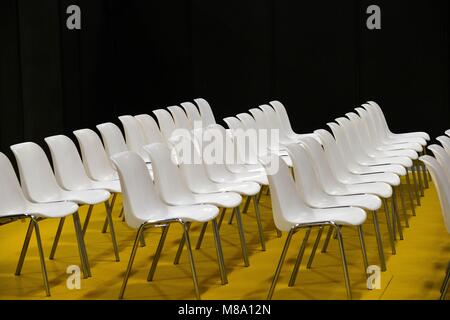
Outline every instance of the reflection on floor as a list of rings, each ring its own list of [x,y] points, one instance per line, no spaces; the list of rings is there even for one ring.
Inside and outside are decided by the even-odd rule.
[[[93,277],[81,282],[81,290],[69,290],[66,285],[68,266],[79,264],[78,252],[71,218],[67,220],[54,261],[47,260],[47,264],[52,296],[46,298],[42,282],[36,244],[33,237],[21,276],[17,277],[14,273],[27,227],[27,223],[16,222],[0,227],[0,299],[112,299],[117,299],[136,231],[130,229],[118,217],[122,203],[119,196],[114,210],[115,224],[120,250],[121,262],[115,262],[109,233],[102,235],[101,230],[105,218],[104,207],[99,205],[94,212],[86,236],[86,241]],[[344,235],[354,299],[439,299],[439,291],[450,256],[450,238],[445,229],[436,192],[432,183],[422,199],[422,206],[417,208],[417,218],[408,211],[411,228],[404,230],[405,240],[398,242],[396,256],[391,255],[384,219],[381,220],[387,260],[388,271],[381,274],[381,289],[369,291],[367,288],[360,248],[356,229],[344,228]],[[277,239],[271,216],[270,197],[263,195],[261,205],[267,243],[266,253],[260,250],[254,214],[251,210],[243,217],[250,254],[250,267],[246,268],[243,264],[236,225],[229,225],[224,221],[221,233],[229,281],[229,285],[221,286],[212,232],[208,228],[202,249],[195,251],[197,270],[203,299],[265,299],[286,235]],[[160,234],[160,229],[149,229],[146,235],[147,246],[139,249],[125,295],[126,299],[195,299],[187,254],[183,253],[180,265],[174,266],[173,261],[182,232],[180,226],[172,225],[153,283],[145,281]],[[287,284],[304,231],[295,236],[273,299],[347,299],[337,241],[332,240],[327,254],[318,252],[312,270],[305,269],[306,258],[301,267],[296,286],[288,289]],[[377,250],[372,222],[370,218],[364,227],[370,264],[378,265]],[[48,258],[58,221],[47,220],[40,223],[45,253]],[[191,228],[192,243],[196,242],[200,225]],[[306,256],[308,256],[317,230],[312,233]],[[87,210],[83,207],[80,211],[83,220]]]

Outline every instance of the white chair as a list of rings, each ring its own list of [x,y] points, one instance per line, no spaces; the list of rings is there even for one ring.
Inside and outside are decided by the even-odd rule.
[[[293,129],[290,121],[289,116],[283,104],[279,101],[273,101],[269,103],[273,107],[277,114],[280,123],[286,135],[292,139],[296,140],[300,139],[304,137],[311,137],[316,138],[310,134],[301,134],[295,133]]]
[[[445,136],[441,136],[435,139],[440,142],[448,154],[450,154],[450,137]]]
[[[445,133],[446,135],[450,137],[450,130],[447,130]]]
[[[264,160],[264,165],[266,166],[271,190],[272,206],[275,223],[278,229],[284,232],[289,232],[270,288],[268,294],[267,299],[271,299],[273,295],[283,264],[293,236],[302,229],[308,229],[302,245],[300,251],[303,251],[306,246],[308,238],[312,228],[330,226],[334,227],[339,242],[346,287],[347,291],[347,297],[351,299],[352,295],[343,240],[340,226],[360,226],[366,221],[366,214],[363,209],[354,208],[316,209],[310,208],[303,202],[292,176],[288,167],[281,159],[276,159],[273,154],[268,160]],[[271,169],[271,161],[278,161],[279,166],[279,170],[273,173]],[[297,259],[294,270],[299,268],[301,261]]]
[[[378,182],[357,184],[345,184],[340,182],[335,176],[326,158],[325,152],[319,143],[314,138],[303,138],[302,144],[308,152],[309,158],[307,158],[297,145],[292,145],[288,147],[292,153],[296,152],[297,166],[301,166],[301,175],[305,177],[296,183],[303,183],[303,186],[306,203],[312,206],[314,202],[318,206],[317,197],[331,201],[354,201],[353,205],[370,211],[373,217],[374,224],[377,241],[380,264],[382,271],[386,271],[385,257],[378,216],[378,211],[382,205],[380,198],[387,199],[391,198],[393,192],[391,186],[385,183]],[[390,216],[388,211],[385,211],[388,233],[393,254],[395,255],[396,251]],[[328,243],[332,234],[330,230],[325,241]],[[320,233],[316,241],[316,249],[322,234]],[[314,259],[315,250],[310,258]],[[338,198],[330,198],[330,195]],[[311,203],[307,199],[313,199]],[[300,150],[292,150],[292,148],[298,149]],[[352,205],[352,203],[347,203],[347,205]],[[319,191],[315,192],[316,188]]]
[[[112,123],[104,123],[96,126],[100,133],[104,144],[105,149],[109,157],[110,158],[115,155],[123,152],[128,151],[128,147],[126,143],[122,133],[119,127]]]
[[[27,200],[23,193],[16,175],[9,159],[2,153],[0,153],[0,190],[0,221],[3,220],[11,222],[21,219],[29,218],[30,221],[26,236],[15,275],[20,276],[33,230],[35,231],[41,268],[46,295],[50,297],[50,291],[44,253],[40,233],[38,222],[43,219],[51,218],[64,219],[68,216],[72,215],[74,222],[83,273],[87,277],[87,272],[85,266],[85,249],[80,224],[77,204],[70,202],[52,202],[44,204],[33,203]]]
[[[378,117],[377,116],[379,128],[384,130],[384,134],[386,138],[393,139],[400,141],[406,141],[410,142],[414,141],[419,142],[417,141],[423,142],[423,140],[428,141],[432,140],[431,139],[428,133],[422,132],[417,132],[398,134],[393,133],[389,128],[387,121],[381,108],[376,102],[370,101],[368,103],[372,108],[367,107],[366,110],[370,109],[374,112],[377,113]],[[424,146],[426,145],[421,144]]]
[[[109,194],[113,194],[113,199],[110,204],[107,199],[99,202],[90,204],[86,218],[83,227],[83,234],[85,234],[89,223],[94,205],[99,204],[103,202],[106,210],[106,217],[110,230],[116,261],[120,261],[118,247],[114,227],[112,216],[112,202],[121,191],[119,181],[97,181],[93,180],[87,175],[82,161],[75,145],[71,139],[63,135],[44,138],[50,150],[56,179],[59,185],[66,190],[71,191],[83,191],[88,192],[97,191]],[[60,237],[61,228],[59,229],[56,238]],[[53,256],[56,250],[56,245],[52,252]]]
[[[199,98],[194,100],[198,107],[199,108],[202,121],[202,126],[205,128],[211,125],[215,125],[216,121],[212,110],[210,105],[206,100],[202,98]]]
[[[28,142],[15,145],[10,147],[14,154],[19,169],[20,179],[23,191],[28,200],[37,203],[44,203],[67,201],[74,202],[80,205],[93,205],[107,201],[110,196],[109,192],[102,190],[93,190],[67,191],[60,187],[55,177],[47,157],[42,148],[34,143]],[[50,258],[51,260],[54,256],[54,252],[58,244],[59,237],[56,237],[54,241]],[[85,253],[85,261],[87,276],[91,276],[90,268],[87,255]],[[57,235],[61,233],[65,219],[63,216],[60,220],[58,228]]]
[[[195,124],[198,123],[202,122],[201,116],[197,107],[191,102],[183,102],[185,103],[181,103],[181,105],[184,109],[186,113],[190,123],[191,127],[194,128]]]
[[[448,154],[444,148],[438,145],[431,145],[427,148],[432,151],[436,159],[446,174],[447,179],[450,183],[450,154]]]
[[[160,130],[164,138],[166,139],[167,143],[170,143],[173,134],[177,128],[176,129],[175,123],[171,115],[168,111],[163,109],[158,109],[160,110],[154,110],[153,112],[157,118]]]
[[[140,124],[146,138],[146,146],[147,144],[158,143],[164,143],[165,141],[164,137],[159,129],[158,125],[154,119],[154,118],[147,114],[136,115],[135,117],[138,121]]]
[[[192,130],[193,128],[185,112],[181,107],[177,106],[172,106],[167,108],[171,113],[174,120],[175,125],[177,129],[181,129]]]
[[[433,180],[435,183],[439,198],[440,202],[445,225],[450,234],[450,183],[445,174],[444,170],[437,160],[429,156],[424,156],[419,159],[424,162],[432,176]],[[445,277],[444,283],[441,288],[441,300],[445,300],[448,291],[450,279],[450,263]],[[449,166],[448,162],[446,165]]]
[[[143,146],[147,144],[146,137],[138,120],[132,116],[123,116],[119,117],[124,129],[126,142],[129,150],[138,153],[143,158],[146,163],[150,163],[149,157],[143,150]]]
[[[142,158],[134,152],[126,152],[121,154],[116,155],[112,159],[119,173],[122,188],[124,197],[124,213],[126,222],[130,228],[138,229],[120,292],[119,299],[123,299],[128,279],[130,275],[137,249],[141,238],[146,229],[153,227],[162,228],[162,234],[146,281],[153,281],[154,276],[156,269],[164,244],[170,224],[175,223],[180,223],[183,227],[186,244],[188,251],[195,292],[197,299],[200,299],[200,293],[195,265],[189,235],[189,226],[194,222],[204,223],[210,221],[212,222],[222,282],[226,282],[226,276],[221,244],[217,226],[216,218],[219,211],[217,207],[206,205],[184,206],[169,206],[163,203],[157,194],[151,177]]]

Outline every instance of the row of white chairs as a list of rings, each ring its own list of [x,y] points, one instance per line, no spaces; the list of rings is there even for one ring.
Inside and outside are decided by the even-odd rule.
[[[420,160],[426,165],[432,176],[437,190],[445,225],[449,234],[450,232],[450,130],[446,130],[446,136],[441,136],[436,139],[441,145],[434,144],[429,146],[428,149],[433,153],[434,157],[426,156],[421,157]],[[448,291],[450,280],[450,264],[449,262],[444,281],[441,287],[441,300],[445,300]]]

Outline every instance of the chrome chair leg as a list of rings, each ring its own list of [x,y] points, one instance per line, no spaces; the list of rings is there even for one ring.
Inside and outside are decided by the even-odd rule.
[[[145,247],[146,245],[144,234],[142,234],[140,240],[140,245],[141,247]]]
[[[380,229],[378,217],[378,213],[375,211],[373,211],[373,215],[374,225],[376,236],[379,257],[382,271],[387,271],[385,257],[382,239]]]
[[[248,211],[251,199],[251,196],[247,196],[247,198],[244,206],[243,211],[242,213],[246,214]]]
[[[450,262],[449,264],[446,271],[446,277],[449,276],[450,272]],[[442,294],[445,288],[445,280],[441,287],[440,291]]]
[[[291,275],[288,287],[293,287],[295,284],[300,266],[302,261],[308,240],[311,233],[312,228],[310,227],[309,227],[306,233],[303,241],[299,251],[293,271]]]
[[[185,236],[183,232],[183,235],[181,239],[180,240],[179,247],[178,247],[176,255],[174,261],[174,265],[178,265],[180,261],[181,255],[184,248],[185,242]],[[188,231],[189,229],[191,225],[192,224],[187,224]]]
[[[47,271],[45,262],[45,258],[41,239],[40,232],[37,220],[33,217],[31,217],[32,222],[34,225],[35,232],[37,243],[38,248],[41,267],[42,274],[45,288],[47,297],[48,296],[50,296],[50,289],[48,279]]]
[[[202,228],[200,232],[199,236],[195,249],[198,250],[202,247],[201,246],[204,236],[205,233],[208,225],[208,222],[205,222],[202,226]]]
[[[323,233],[324,228],[322,225],[319,229],[316,239],[313,246],[312,251],[307,264],[307,269],[311,269],[315,256],[317,249],[320,243],[321,238]]]
[[[273,296],[275,289],[277,283],[281,272],[282,268],[284,262],[291,242],[292,238],[295,233],[295,229],[291,229],[291,230],[288,235],[282,252],[275,273],[267,296],[267,300],[271,300]]]
[[[160,240],[153,259],[151,267],[148,274],[147,281],[149,282],[153,281],[154,275],[162,252],[167,235],[169,228],[170,224],[162,227],[162,232]]]
[[[406,177],[409,200],[411,205],[411,208],[413,216],[416,216],[415,207],[415,205],[413,199],[413,195],[411,183],[409,175],[409,173],[408,171]]]
[[[83,235],[85,235],[87,229],[91,216],[93,209],[93,205],[90,205],[88,209],[88,211],[84,222],[82,232],[83,230]]]
[[[447,272],[447,274],[443,284],[442,289],[440,300],[445,300],[448,292],[450,280],[450,272]]]
[[[221,227],[221,226],[223,222],[223,220],[225,216],[227,209],[225,208],[223,208],[219,219],[218,225],[219,231]]]
[[[242,251],[244,263],[245,267],[247,267],[251,264],[249,262],[248,251],[245,236],[242,220],[242,219],[239,207],[236,207],[234,210],[235,213],[238,226],[239,233]]]
[[[112,214],[114,205],[116,200],[117,195],[115,192],[111,201],[111,205],[109,206]],[[109,222],[108,223],[108,219],[106,216],[102,230],[102,233],[106,233],[107,231],[108,226]],[[123,221],[124,221],[123,210],[124,210],[123,205],[120,213],[118,218],[123,217]],[[107,201],[108,205],[109,205],[108,199]]]
[[[366,273],[369,266],[368,259],[365,242],[364,235],[363,226],[361,225],[359,226],[358,227],[358,232],[361,248],[362,255],[363,259],[364,267],[364,273]]]
[[[419,166],[421,167],[422,171],[424,184],[424,188],[427,189],[429,188],[429,184],[428,179],[427,169],[424,163],[423,162],[419,160]],[[425,151],[422,155],[426,155]]]
[[[108,221],[113,246],[116,262],[119,262],[120,260],[119,251],[116,237],[113,222],[112,215],[112,211],[108,201],[105,201],[104,206],[105,204],[106,213]]]
[[[51,253],[49,259],[52,260],[54,259],[56,251],[59,241],[63,228],[65,220],[65,217],[61,218],[58,226],[54,241],[52,246]]]
[[[420,206],[421,206],[420,192],[419,187],[419,186],[416,175],[416,168],[414,165],[411,169],[413,177],[414,186],[414,190],[416,197],[417,205]]]
[[[255,211],[258,228],[259,235],[262,251],[266,251],[266,247],[265,243],[264,232],[262,224],[260,211],[259,209],[259,205],[257,201],[257,197],[255,195],[253,198],[254,209]]]
[[[91,277],[91,273],[86,250],[84,242],[84,238],[82,234],[81,224],[79,218],[78,212],[77,212],[72,215],[74,224],[75,233],[76,235],[79,252],[81,264],[82,265],[83,273],[85,279],[89,277]]]
[[[121,218],[123,217],[124,211],[124,207],[122,206],[121,210],[118,217]]]
[[[391,222],[391,218],[389,212],[389,207],[386,199],[383,199],[383,203],[384,207],[386,222],[388,230],[388,234],[389,236],[392,253],[392,255],[396,255],[396,250],[394,237],[393,232],[393,228]]]
[[[18,264],[16,268],[15,276],[20,276],[23,266],[26,255],[33,232],[34,226],[33,220],[30,220],[30,221],[25,238],[23,246],[21,252]]]
[[[119,295],[119,299],[123,299],[126,287],[131,271],[133,263],[135,258],[139,243],[139,239],[140,239],[146,225],[142,225],[138,230],[130,256],[127,268]]]
[[[410,227],[408,217],[405,201],[404,197],[402,184],[400,183],[398,191],[399,191],[401,200],[402,207],[402,211],[404,216],[405,224],[406,228],[408,228]]]
[[[263,192],[263,188],[261,188],[260,192],[258,194],[257,199],[257,203],[261,203],[260,202]]]
[[[424,187],[422,178],[422,174],[420,169],[420,165],[418,161],[416,161],[416,170],[417,170],[419,186],[420,194],[421,197],[424,197]]]
[[[395,231],[398,229],[400,240],[404,240],[403,231],[400,221],[399,214],[398,206],[397,202],[396,189],[394,186],[393,191],[392,201],[393,211],[393,222],[394,220],[393,226],[394,230],[394,234],[395,236]],[[397,229],[394,227],[397,226]]]
[[[333,234],[333,227],[330,227],[327,234],[325,241],[322,248],[321,253],[326,253],[328,248],[329,243]]]
[[[347,263],[343,240],[341,229],[337,225],[333,224],[335,230],[338,235],[338,239],[340,250],[343,269],[345,282],[346,285],[347,297],[350,300],[352,300],[352,294],[350,281]]]
[[[217,258],[218,259],[219,269],[221,277],[221,281],[222,285],[226,285],[228,283],[226,267],[225,266],[223,253],[221,241],[219,233],[219,231],[216,219],[215,218],[212,222],[214,238],[215,242]]]
[[[190,223],[186,223],[182,222],[182,224],[184,231],[184,237],[186,245],[188,252],[189,259],[194,286],[196,297],[199,301],[201,299],[200,294],[198,282],[197,274],[195,266],[195,263],[191,246],[191,244],[189,236]]]

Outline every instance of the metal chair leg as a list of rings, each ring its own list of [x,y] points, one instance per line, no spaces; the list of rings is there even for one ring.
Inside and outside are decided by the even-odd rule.
[[[416,197],[416,201],[418,206],[422,206],[421,205],[420,193],[419,186],[416,175],[416,168],[414,165],[411,169],[413,177],[414,186],[414,190]]]
[[[178,265],[180,261],[181,256],[185,243],[185,236],[183,232],[183,235],[181,239],[180,240],[179,247],[178,247],[176,255],[174,261],[174,265]],[[189,229],[191,225],[192,224],[187,224],[188,231]]]
[[[246,200],[246,202],[242,213],[246,214],[248,211],[249,206],[250,204],[251,198],[249,195]]]
[[[242,220],[242,219],[239,207],[236,207],[234,210],[236,216],[238,227],[241,245],[244,263],[244,264],[247,268],[250,264],[249,262],[248,251],[245,236]]]
[[[387,271],[385,257],[382,239],[380,229],[378,217],[378,213],[375,211],[371,214],[373,214],[374,225],[378,249],[379,257],[382,271]]]
[[[108,201],[105,201],[104,206],[105,204],[106,213],[108,221],[113,246],[116,262],[119,262],[120,260],[119,251],[116,237],[113,222],[112,215],[112,211],[110,206],[109,205]]]
[[[102,228],[102,233],[106,233],[107,232],[108,224],[108,219],[106,216],[105,219],[104,224]]]
[[[201,246],[204,236],[205,233],[208,225],[208,222],[205,222],[202,226],[201,232],[200,232],[199,236],[195,249],[198,250],[202,247]]]
[[[300,266],[301,264],[308,240],[311,233],[312,228],[310,226],[307,231],[299,251],[293,271],[291,275],[289,283],[289,287],[293,287],[295,284]]]
[[[400,240],[404,240],[403,231],[400,220],[398,207],[397,200],[396,192],[396,188],[394,186],[393,191],[392,201],[393,203],[393,213],[394,225],[397,225],[399,234]]]
[[[226,267],[225,266],[223,253],[221,241],[219,233],[219,231],[216,219],[215,218],[212,222],[214,238],[215,242],[217,258],[218,259],[219,269],[221,277],[221,281],[222,285],[226,285],[228,283]]]
[[[83,230],[83,235],[85,235],[87,229],[91,216],[93,209],[93,205],[90,205],[88,209],[88,211],[84,222],[82,232]]]
[[[403,193],[403,188],[401,183],[398,188],[399,188],[400,198],[401,198],[402,210],[404,217],[406,229],[410,227],[408,217],[405,201]]]
[[[144,234],[144,232],[141,236],[140,241],[140,245],[141,247],[145,247],[146,245]]]
[[[343,269],[345,282],[346,285],[347,297],[350,300],[352,300],[352,294],[350,281],[347,263],[343,240],[341,229],[337,225],[333,225],[338,235],[338,239],[340,250]]]
[[[450,280],[450,272],[448,272],[445,279],[442,287],[442,291],[441,295],[440,300],[445,300],[448,292]]]
[[[169,228],[170,224],[162,227],[162,234],[154,257],[152,263],[151,267],[148,274],[147,281],[149,282],[153,281],[154,276],[161,254],[167,235]]]
[[[358,233],[360,241],[361,250],[363,259],[364,269],[364,270],[365,275],[369,266],[368,259],[365,242],[363,227],[361,224],[359,227],[358,225]]]
[[[259,207],[256,196],[253,197],[253,202],[255,211],[258,228],[259,236],[262,249],[262,251],[266,251],[265,241],[264,234]]]
[[[386,221],[390,242],[392,253],[392,255],[396,255],[396,249],[394,237],[393,232],[393,228],[391,222],[391,218],[389,212],[389,207],[386,199],[383,199],[384,208]]]
[[[223,208],[219,219],[218,225],[219,231],[221,227],[221,226],[223,222],[223,220],[225,216],[227,209],[225,208]]]
[[[41,267],[42,274],[46,293],[47,296],[50,296],[50,289],[48,279],[47,271],[45,262],[45,258],[43,250],[43,248],[41,240],[40,232],[37,220],[33,217],[31,217],[32,222],[34,225],[35,232],[37,243],[38,248]]]
[[[57,247],[59,242],[60,236],[62,232],[65,220],[65,217],[64,217],[60,219],[60,220],[55,237],[52,247],[51,252],[49,259],[52,260],[54,259]]]
[[[420,169],[420,165],[417,160],[415,164],[418,176],[418,178],[420,194],[421,197],[424,197],[424,187],[422,178],[422,174]]]
[[[139,239],[140,239],[146,225],[142,225],[138,230],[130,256],[127,268],[119,295],[119,299],[123,299],[124,294],[128,280],[128,279],[130,275],[133,263],[135,258],[139,243]]]
[[[121,210],[118,217],[121,218],[123,217],[124,211],[124,207],[122,206]]]
[[[31,238],[33,232],[34,226],[33,220],[30,220],[23,246],[21,252],[18,264],[16,268],[15,276],[20,276],[23,266],[24,262]]]
[[[320,243],[321,238],[323,233],[324,228],[323,226],[319,228],[318,234],[314,243],[311,254],[308,261],[307,265],[307,269],[311,269],[315,256],[317,249]]]
[[[330,227],[327,234],[325,241],[323,245],[323,247],[321,251],[321,253],[326,253],[328,248],[329,243],[333,234],[333,227]]]
[[[228,224],[231,225],[232,225],[235,214],[235,213],[234,209],[229,219]]]
[[[427,189],[429,188],[428,176],[427,171],[425,164],[421,161],[419,159],[419,166],[421,167],[422,171],[424,184],[424,188]],[[421,154],[423,155],[427,154],[425,153]]]
[[[73,219],[75,232],[79,251],[80,259],[82,266],[84,278],[86,278],[91,277],[91,273],[87,254],[84,242],[84,238],[82,234],[82,230],[78,212],[77,212],[72,215]]]
[[[413,216],[416,216],[415,205],[413,199],[413,193],[410,179],[409,174],[407,171],[406,179],[407,183],[407,187],[408,191],[409,199],[411,206],[411,208]]]
[[[199,301],[201,299],[200,294],[198,282],[197,274],[195,266],[195,263],[191,246],[191,244],[189,236],[189,228],[190,224],[188,223],[182,223],[182,224],[184,231],[184,237],[186,245],[188,252],[189,259],[194,286],[196,297]]]
[[[271,300],[273,296],[275,289],[277,283],[281,272],[282,268],[284,262],[291,242],[292,238],[295,233],[295,229],[292,229],[289,233],[286,240],[284,247],[282,252],[272,281],[271,286],[268,293],[267,300]]]

